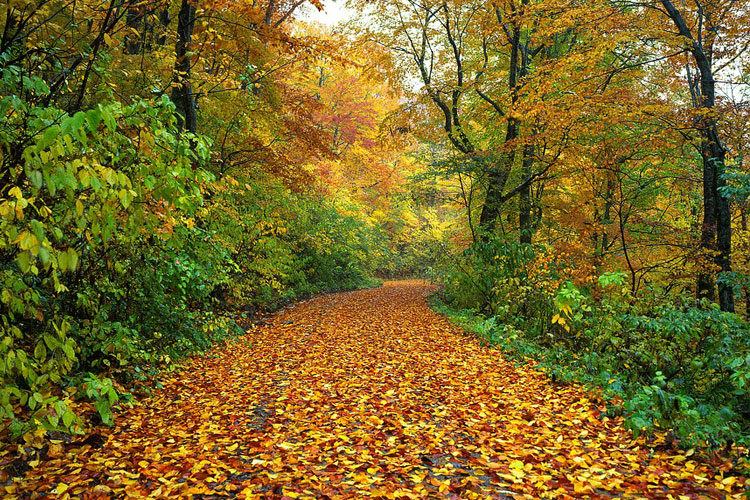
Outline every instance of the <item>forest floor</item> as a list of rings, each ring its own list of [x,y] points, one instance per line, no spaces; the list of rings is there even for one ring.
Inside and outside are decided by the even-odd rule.
[[[53,498],[166,497],[197,498],[578,498],[739,498],[748,479],[733,475],[731,461],[636,442],[618,419],[606,418],[596,397],[577,386],[555,384],[531,366],[516,367],[430,310],[425,299],[436,288],[418,281],[387,282],[382,288],[329,295],[288,307],[235,342],[189,361],[181,370],[164,376],[164,389],[116,416],[115,427],[101,429],[102,439],[73,444],[52,444],[46,459],[6,491],[8,496]]]

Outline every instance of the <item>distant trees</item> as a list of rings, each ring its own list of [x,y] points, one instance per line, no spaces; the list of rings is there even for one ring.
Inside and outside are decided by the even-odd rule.
[[[729,158],[722,129],[721,100],[717,93],[717,74],[747,55],[748,12],[735,2],[722,0],[678,6],[669,0],[644,3],[496,1],[489,4],[462,0],[444,1],[381,0],[370,5],[379,23],[372,38],[389,47],[400,60],[402,70],[420,83],[416,97],[429,101],[435,114],[430,126],[441,126],[446,145],[459,154],[483,183],[484,198],[478,209],[478,224],[487,232],[507,227],[501,217],[515,218],[519,241],[529,243],[538,227],[565,227],[572,221],[550,219],[557,198],[571,186],[566,176],[576,176],[573,165],[580,160],[600,162],[591,154],[606,140],[612,154],[598,170],[604,179],[603,205],[588,205],[581,215],[592,220],[598,250],[629,268],[634,278],[667,267],[644,262],[643,258],[671,261],[677,254],[694,262],[697,296],[714,300],[718,283],[718,301],[723,311],[734,311],[731,259],[732,204],[726,194],[725,166],[737,158]],[[664,165],[680,160],[685,177],[692,177],[689,155],[683,147],[694,147],[701,164],[701,219],[692,252],[684,252],[684,244],[675,242],[669,252],[643,254],[656,229],[645,232],[632,224],[640,218],[615,212],[616,190],[629,189],[619,199],[655,199],[638,193],[660,184],[656,205],[632,208],[645,214],[655,208],[687,219],[691,218],[691,193],[685,192],[683,213],[676,215],[670,188],[657,168],[642,172],[644,185],[633,184],[628,177],[628,165],[643,161],[643,156],[666,154]],[[618,152],[616,130],[626,131],[627,121],[642,130],[640,152]],[[621,141],[630,148],[639,139],[628,131]],[[538,239],[568,238],[553,231]],[[659,130],[659,142],[650,141],[648,134]],[[615,238],[607,227],[620,225]]]

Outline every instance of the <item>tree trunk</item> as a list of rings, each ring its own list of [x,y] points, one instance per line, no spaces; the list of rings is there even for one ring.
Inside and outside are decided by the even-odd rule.
[[[517,118],[508,115],[504,146],[512,145],[512,149],[504,151],[501,156],[500,165],[492,169],[488,176],[488,185],[486,198],[480,214],[480,225],[484,230],[483,234],[489,232],[499,217],[503,193],[509,174],[515,162],[516,146],[512,144],[519,136],[520,122]],[[511,93],[511,101],[514,105],[518,98],[517,89],[520,49],[520,30],[513,24],[511,28],[510,44],[511,42],[508,81],[508,87]]]
[[[743,287],[743,291],[745,298],[745,320],[750,322],[750,288],[746,283]],[[745,200],[741,209],[741,228],[744,233],[748,230],[747,217],[747,200]],[[745,264],[747,264],[747,255],[746,257]],[[744,279],[747,280],[747,277]]]
[[[700,248],[704,251],[709,252],[716,252],[716,233],[717,223],[715,199],[714,195],[715,189],[715,170],[710,160],[710,153],[705,140],[703,140],[702,148],[703,168],[703,219],[701,230]],[[704,269],[699,272],[697,283],[697,295],[698,299],[707,299],[713,301],[715,300],[715,281],[713,273]]]
[[[129,55],[135,55],[141,53],[147,35],[144,25],[144,19],[152,12],[143,5],[133,5],[128,8],[126,16],[126,26],[132,30],[125,35],[125,52]]]
[[[170,19],[169,15],[168,4],[161,6],[161,10],[159,17],[159,25],[154,26],[153,20],[156,13],[160,6],[155,4],[145,4],[136,2],[136,5],[132,5],[128,8],[126,16],[126,25],[132,30],[125,36],[125,53],[129,55],[134,55],[152,51],[154,41],[159,45],[163,46],[166,42],[166,27],[168,27]],[[159,32],[155,33],[155,28]],[[132,33],[133,29],[136,33]]]
[[[722,147],[720,154],[715,153],[715,169],[716,189],[715,196],[717,207],[717,245],[719,253],[717,257],[717,263],[722,273],[731,273],[732,230],[731,225],[731,209],[729,199],[721,194],[721,190],[726,184],[724,179],[725,165],[725,152]],[[735,312],[734,295],[732,283],[727,283],[726,280],[719,280],[719,303],[722,311]]]
[[[172,100],[175,104],[178,115],[178,129],[196,133],[197,129],[197,115],[191,80],[191,60],[190,56],[192,37],[195,21],[197,0],[182,0],[178,18],[178,37],[175,48],[176,60],[173,80],[175,84],[172,93]]]
[[[605,195],[605,202],[604,213],[602,221],[605,228],[603,232],[602,244],[599,256],[603,260],[610,244],[608,231],[609,227],[612,222],[611,212],[613,207],[614,187],[614,182],[612,178],[612,174],[608,174],[607,185]]]
[[[525,184],[523,188],[519,191],[519,242],[524,243],[531,244],[533,230],[531,216],[531,188],[530,184]],[[526,181],[532,174],[534,148],[534,144],[527,144],[523,146],[522,173],[523,177],[522,182]]]
[[[105,39],[104,37],[113,31],[120,19],[119,10],[120,8],[116,0],[110,0],[109,6],[96,38],[93,41],[91,45],[91,53],[88,58],[77,94],[77,98],[68,107],[68,111],[72,114],[81,110],[86,93],[90,75],[92,74],[96,60],[97,60],[99,51]]]
[[[504,168],[504,164],[499,167],[493,167],[488,174],[488,185],[484,203],[480,212],[479,225],[482,230],[481,236],[485,235],[491,232],[495,224],[499,219],[502,202],[503,190],[507,180],[507,173]]]
[[[704,216],[704,233],[712,229],[715,233],[715,244],[702,237],[702,243],[706,243],[706,248],[715,248],[718,252],[716,259],[716,263],[722,273],[731,273],[731,213],[729,200],[721,194],[721,190],[726,184],[724,179],[726,150],[720,140],[716,118],[712,116],[715,103],[715,84],[710,62],[704,58],[699,60],[699,66],[701,77],[701,107],[705,110],[700,119],[700,126],[704,179],[704,204],[707,208],[705,214],[711,213],[712,220],[708,219],[713,227],[708,227]],[[731,312],[735,311],[733,286],[725,280],[719,280],[718,286],[719,296],[719,304],[722,311]],[[709,193],[706,184],[710,189]]]
[[[725,185],[724,176],[726,151],[720,139],[717,119],[715,115],[715,82],[713,72],[711,46],[707,47],[703,38],[708,30],[699,30],[696,39],[679,10],[674,5],[671,0],[661,0],[662,6],[682,37],[689,41],[689,49],[699,71],[700,79],[700,95],[694,104],[701,112],[697,126],[701,141],[701,151],[703,162],[704,217],[700,244],[702,249],[708,252],[718,252],[715,261],[722,273],[727,274],[731,272],[731,213],[729,200],[720,194],[720,189]],[[698,275],[697,288],[698,296],[714,299],[715,277],[710,273],[703,271]],[[719,280],[719,304],[722,311],[734,312],[734,299],[732,286],[724,280]],[[701,11],[701,27],[708,16]]]
[[[516,148],[514,147],[511,151],[507,151],[502,154],[499,165],[495,165],[490,170],[488,174],[488,185],[485,200],[480,215],[480,227],[484,230],[482,234],[490,233],[500,214],[500,210],[503,203],[503,192],[511,170],[515,161]],[[508,118],[505,141],[506,145],[517,139],[519,132],[519,121],[514,118]]]

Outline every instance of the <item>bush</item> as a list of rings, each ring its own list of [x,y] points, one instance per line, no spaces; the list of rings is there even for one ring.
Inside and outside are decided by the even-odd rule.
[[[76,431],[81,423],[70,410],[74,397],[92,398],[103,422],[111,422],[111,406],[119,397],[109,377],[124,381],[173,356],[207,347],[215,334],[205,326],[219,323],[227,332],[232,327],[208,317],[191,305],[205,301],[215,286],[226,279],[226,257],[216,251],[191,221],[202,202],[202,187],[213,178],[197,165],[207,157],[207,146],[202,138],[175,134],[174,108],[166,98],[153,102],[139,101],[127,107],[114,102],[71,115],[53,107],[31,106],[10,91],[21,81],[23,91],[44,95],[47,90],[41,79],[19,77],[15,68],[7,68],[2,72],[4,96],[0,98],[0,148],[4,151],[3,164],[11,185],[0,202],[0,277],[3,287],[0,314],[0,418],[7,419],[16,435],[40,426],[50,430]]]
[[[456,258],[455,271],[448,265],[443,273],[443,310],[491,344],[502,349],[516,359],[535,358],[557,380],[582,382],[601,388],[612,404],[612,412],[624,412],[627,426],[636,433],[672,429],[685,445],[726,441],[748,442],[750,406],[747,391],[750,368],[750,327],[736,315],[720,312],[714,304],[698,305],[678,296],[660,301],[634,299],[624,285],[625,273],[605,273],[591,286],[580,286],[560,278],[561,271],[570,274],[564,263],[557,261],[549,248],[525,246],[499,238],[473,246]]]
[[[374,230],[364,221],[350,215],[344,215],[330,202],[320,197],[292,192],[280,183],[267,178],[256,179],[244,176],[241,180],[224,178],[215,198],[202,216],[210,230],[213,239],[232,264],[226,267],[227,278],[223,282],[221,300],[230,305],[251,305],[256,309],[271,309],[297,297],[306,297],[318,292],[357,288],[378,283],[371,278],[374,246],[373,236]]]
[[[559,265],[555,260],[550,247],[521,244],[499,235],[484,241],[478,241],[456,257],[443,262],[437,278],[444,286],[444,296],[454,308],[470,309],[487,316],[496,317],[498,322],[513,324],[537,336],[545,329],[554,313],[553,300],[555,290],[560,282],[557,269]]]

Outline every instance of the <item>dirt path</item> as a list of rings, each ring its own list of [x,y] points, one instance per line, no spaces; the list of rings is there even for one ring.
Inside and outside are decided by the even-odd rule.
[[[730,476],[730,464],[704,464],[684,455],[637,448],[619,422],[604,418],[582,390],[569,386],[555,386],[534,370],[513,368],[498,352],[482,347],[428,308],[424,299],[434,288],[418,282],[392,282],[379,289],[330,295],[289,308],[273,318],[272,326],[252,332],[228,349],[194,359],[183,372],[166,381],[163,391],[116,418],[116,427],[106,431],[107,442],[101,447],[60,447],[50,451],[52,457],[28,474],[14,494],[23,497],[63,497],[304,498],[643,498],[730,498],[741,491],[743,479]]]

